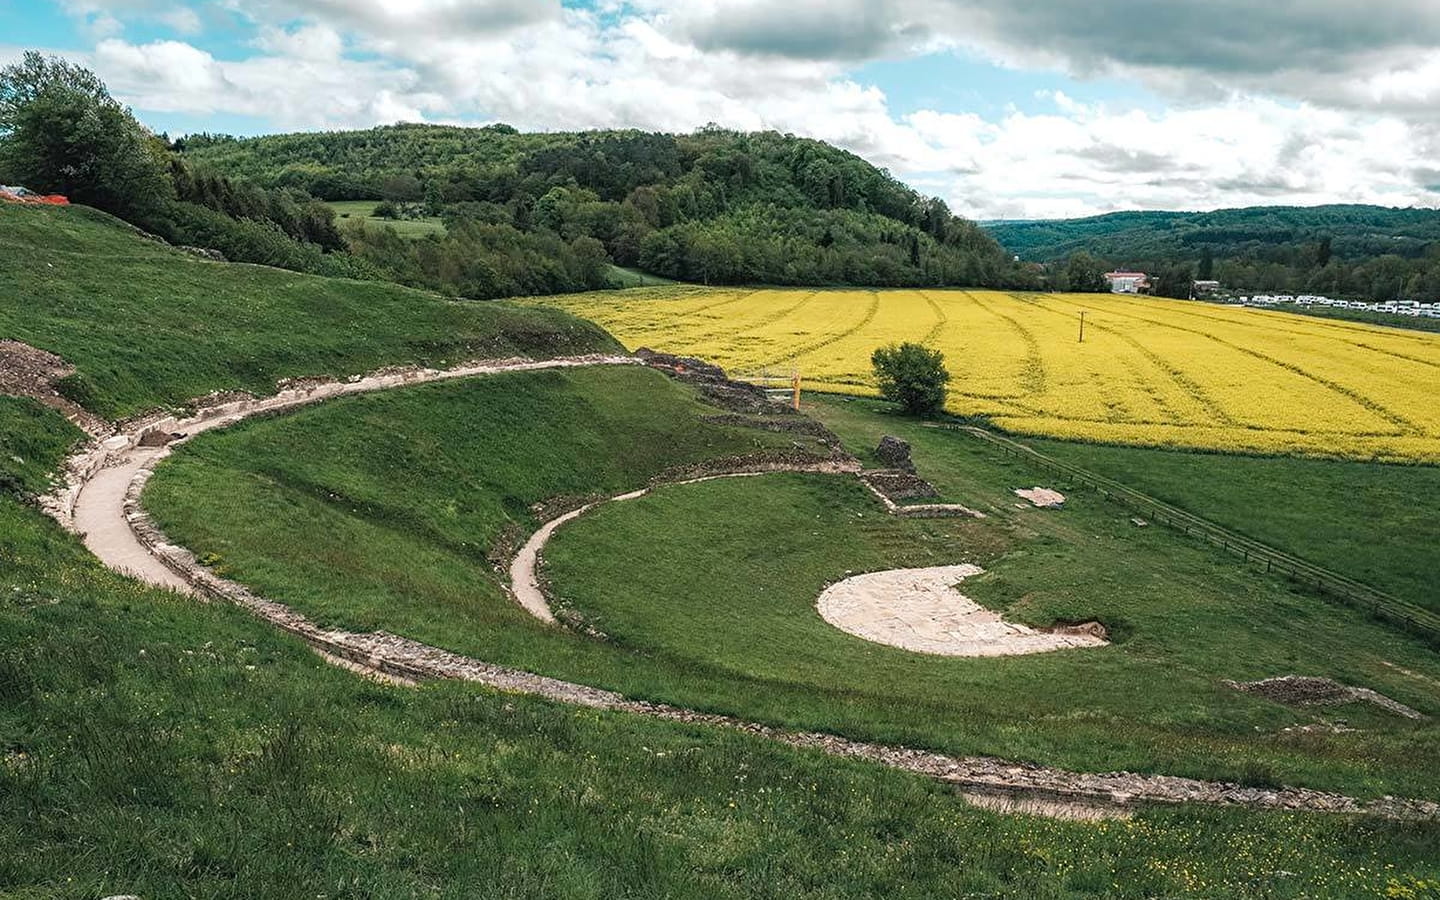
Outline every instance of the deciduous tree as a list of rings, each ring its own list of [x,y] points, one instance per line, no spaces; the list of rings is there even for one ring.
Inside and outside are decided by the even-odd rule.
[[[883,398],[899,404],[907,414],[919,416],[932,416],[943,408],[945,392],[950,376],[945,366],[943,353],[916,343],[907,342],[878,348],[872,355],[872,364],[878,388]]]

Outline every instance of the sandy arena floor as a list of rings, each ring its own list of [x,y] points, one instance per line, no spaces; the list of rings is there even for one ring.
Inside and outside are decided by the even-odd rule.
[[[1048,633],[1005,621],[998,613],[985,609],[956,590],[954,584],[983,570],[971,564],[926,568],[891,570],[850,577],[829,587],[820,596],[816,607],[824,620],[843,631],[871,641],[923,653],[972,657],[1014,655],[1105,645],[1106,641],[1093,635]]]

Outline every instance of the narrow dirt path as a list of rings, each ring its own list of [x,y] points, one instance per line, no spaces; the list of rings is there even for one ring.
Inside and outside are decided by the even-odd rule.
[[[600,500],[566,513],[545,523],[527,541],[513,559],[509,569],[511,593],[517,603],[541,621],[552,624],[557,621],[550,607],[538,577],[542,551],[557,530],[562,526],[581,517],[601,505],[638,499],[651,493],[656,487],[647,487]],[[727,472],[667,483],[659,486],[680,486],[727,478],[748,477],[779,473],[856,474],[857,467],[835,462],[818,462],[814,464],[769,464],[750,470]]]
[[[190,584],[157,559],[148,548],[139,541],[123,514],[125,497],[136,474],[152,465],[165,455],[164,448],[134,448],[113,462],[99,469],[84,485],[74,509],[73,529],[81,535],[87,548],[109,567],[154,585],[192,594],[196,591]]]
[[[125,424],[124,429],[110,437],[93,441],[66,461],[62,486],[41,500],[43,507],[64,526],[87,536],[87,545],[108,565],[113,561],[106,553],[123,553],[132,548],[120,532],[129,530],[120,516],[115,484],[129,479],[168,454],[170,443],[167,439],[161,447],[143,447],[147,434],[177,434],[187,438],[214,428],[231,425],[253,415],[299,407],[342,396],[487,374],[602,365],[641,365],[639,360],[626,356],[589,355],[536,361],[522,358],[478,361],[443,370],[408,367],[390,368],[348,379],[306,379],[282,382],[280,391],[268,397],[221,395],[216,398],[200,398],[193,403],[194,413],[185,419],[158,413]],[[122,570],[125,560],[117,556],[114,560]],[[78,527],[82,519],[89,528]],[[112,542],[119,550],[111,551]]]
[[[309,643],[326,658],[353,670],[400,682],[451,678],[564,703],[747,732],[791,746],[870,762],[935,779],[967,791],[1021,798],[1020,809],[1055,815],[1073,806],[1078,815],[1093,815],[1095,803],[1122,808],[1138,803],[1201,803],[1266,809],[1359,814],[1406,820],[1440,820],[1440,803],[1387,797],[1371,801],[1301,788],[1267,789],[1169,776],[1126,773],[1090,774],[981,756],[961,757],[853,740],[831,734],[789,731],[734,718],[628,698],[618,693],[492,664],[383,632],[364,634],[320,627],[287,606],[258,596],[202,566],[191,552],[170,542],[141,508],[139,499],[155,465],[169,454],[170,447],[138,447],[145,433],[155,430],[193,434],[232,424],[251,415],[304,405],[332,397],[426,382],[502,372],[591,365],[635,364],[629,357],[586,357],[545,361],[511,360],[479,363],[448,370],[393,370],[344,382],[324,381],[286,389],[271,398],[237,400],[205,406],[188,419],[160,418],[132,424],[125,431],[87,448],[69,461],[70,483],[43,500],[46,508],[64,526],[84,534],[87,546],[108,566],[153,584],[230,601]],[[535,542],[527,567],[518,555],[511,572],[530,573],[526,585],[537,593],[520,602],[537,615],[553,618],[532,576],[544,539]],[[586,510],[582,508],[541,528],[545,537]],[[611,499],[629,499],[646,493],[641,491]],[[760,473],[729,473],[728,477]]]

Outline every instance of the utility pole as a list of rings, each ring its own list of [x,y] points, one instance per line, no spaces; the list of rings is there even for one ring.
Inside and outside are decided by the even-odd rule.
[[[1083,344],[1084,336],[1084,329],[1086,312],[1082,310],[1080,313],[1079,336],[1079,342]]]

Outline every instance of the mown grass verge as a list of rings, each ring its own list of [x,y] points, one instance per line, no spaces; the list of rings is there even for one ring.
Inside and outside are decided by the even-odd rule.
[[[444,222],[439,216],[428,216],[416,219],[391,219],[374,215],[374,210],[383,201],[377,200],[332,201],[328,204],[333,207],[340,222],[357,221],[368,227],[392,228],[399,236],[410,238],[421,238],[432,235],[443,235],[447,232]]]

